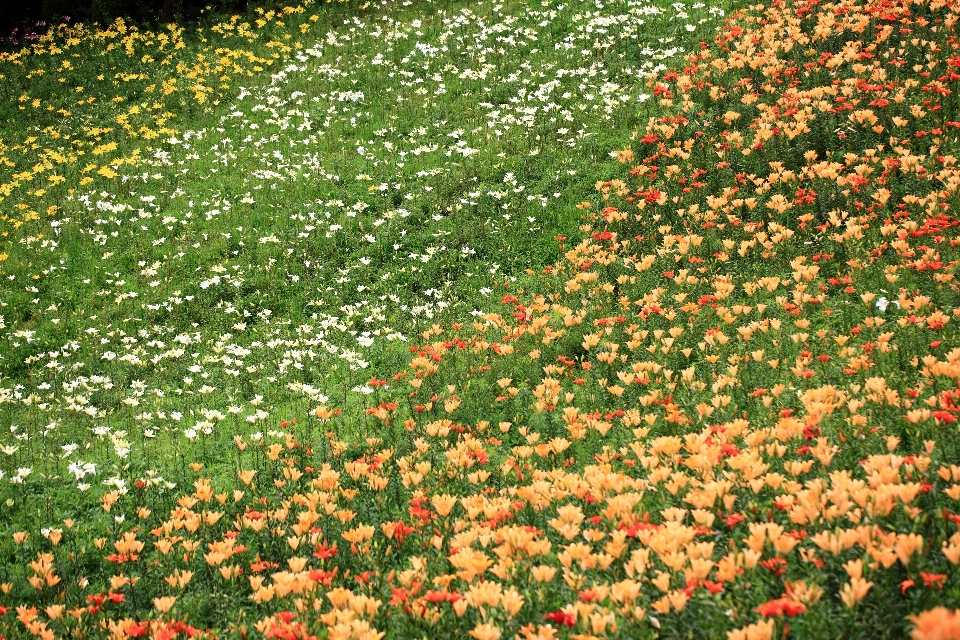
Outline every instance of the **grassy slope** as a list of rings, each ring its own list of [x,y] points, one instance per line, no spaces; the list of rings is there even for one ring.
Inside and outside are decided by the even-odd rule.
[[[119,437],[138,453],[130,459],[166,474],[151,450],[191,446],[184,434],[209,412],[224,424],[204,449],[211,460],[233,434],[262,430],[266,411],[272,422],[300,415],[328,396],[356,416],[367,406],[360,388],[376,367],[401,367],[405,336],[428,328],[440,313],[462,315],[483,304],[489,282],[557,259],[555,236],[576,231],[576,200],[592,186],[616,132],[637,124],[643,71],[678,53],[674,36],[688,33],[677,20],[653,7],[611,7],[594,15],[574,8],[480,5],[394,8],[349,13],[336,7],[285,12],[247,24],[235,19],[198,34],[147,35],[118,26],[103,35],[67,34],[68,47],[45,44],[39,54],[10,61],[9,103],[29,138],[9,128],[11,173],[4,269],[6,339],[2,350],[9,423],[31,433],[54,420],[62,424],[50,445],[82,443],[95,428],[101,441]],[[77,106],[55,131],[45,129],[63,96],[54,89],[82,83],[94,102]],[[26,447],[6,462],[8,471],[39,461]],[[18,170],[36,160],[32,174]]]
[[[312,602],[316,581],[347,589],[316,600],[321,615],[299,612],[310,633],[370,623],[401,638],[420,633],[490,637],[547,624],[600,635],[617,627],[632,637],[769,637],[774,632],[804,637],[904,637],[909,614],[960,600],[954,578],[960,540],[952,514],[957,488],[957,382],[955,186],[953,64],[954,7],[846,4],[761,7],[729,26],[710,48],[649,84],[662,110],[634,136],[611,143],[624,167],[606,166],[595,203],[579,205],[587,223],[562,244],[563,258],[541,273],[497,286],[481,318],[459,316],[411,339],[413,355],[378,353],[369,392],[321,399],[322,428],[300,407],[290,409],[300,420],[261,440],[239,440],[228,461],[188,443],[188,454],[208,464],[180,477],[212,473],[213,490],[202,480],[174,513],[171,494],[150,486],[104,497],[110,512],[141,518],[159,542],[186,528],[185,539],[245,547],[226,558],[174,557],[148,546],[141,561],[119,560],[141,585],[113,587],[130,598],[102,616],[142,616],[154,596],[178,596],[167,618],[204,625],[240,609],[268,632],[297,626],[272,613],[296,606],[290,591]],[[102,555],[89,544],[99,534],[116,541],[131,528],[100,511],[65,533],[85,559],[81,572],[104,576]],[[277,307],[287,297],[264,290],[285,260],[258,225],[252,275],[233,276]],[[24,544],[8,542],[13,603],[32,598],[25,561],[51,544],[35,534]],[[279,204],[267,185],[245,217],[264,227]],[[168,588],[160,579],[175,569],[197,571],[192,585]],[[455,232],[466,222],[441,209],[431,233]],[[235,572],[268,569],[277,564],[261,586],[236,577]],[[197,331],[216,300],[198,295]],[[236,481],[218,472],[227,466],[259,472]],[[287,330],[262,317],[263,342]],[[192,530],[204,511],[227,516]],[[233,233],[213,250],[229,261]],[[72,603],[87,592],[71,586],[63,592]],[[344,372],[336,381],[345,387],[361,381]],[[265,154],[237,155],[243,167]],[[805,609],[789,621],[774,612]],[[225,596],[217,605],[206,596],[212,589]],[[390,276],[413,287],[419,277]],[[381,602],[364,614],[368,596]]]

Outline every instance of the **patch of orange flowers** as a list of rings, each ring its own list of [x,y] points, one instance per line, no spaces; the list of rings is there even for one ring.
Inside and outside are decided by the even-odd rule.
[[[626,175],[597,184],[603,208],[587,215],[582,239],[529,291],[502,282],[501,308],[468,326],[433,327],[413,350],[406,375],[386,376],[375,404],[356,418],[384,437],[342,441],[336,429],[349,418],[324,405],[315,412],[327,432],[309,443],[290,435],[262,440],[235,479],[203,478],[164,510],[140,511],[84,552],[101,558],[110,593],[155,603],[153,611],[113,612],[108,598],[86,609],[84,576],[60,583],[75,547],[21,536],[16,545],[38,544],[31,577],[3,585],[0,627],[43,637],[49,630],[107,629],[118,638],[170,633],[192,588],[233,593],[257,621],[208,620],[220,632],[290,638],[374,638],[420,634],[432,629],[473,638],[643,635],[691,620],[717,637],[764,639],[854,619],[882,634],[893,628],[916,638],[957,638],[958,613],[933,605],[954,598],[960,553],[960,471],[956,423],[960,408],[957,198],[960,176],[952,150],[957,134],[955,83],[960,77],[960,41],[954,34],[960,6],[952,2],[777,2],[732,19],[714,43],[650,82],[667,115],[652,119],[621,157]],[[112,515],[135,513],[133,497],[109,494],[102,507]],[[26,604],[43,600],[78,607],[37,609]]]

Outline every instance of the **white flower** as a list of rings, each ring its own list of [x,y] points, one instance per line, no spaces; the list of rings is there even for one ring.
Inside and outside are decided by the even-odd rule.
[[[881,313],[885,312],[889,304],[889,300],[885,297],[881,297],[876,301],[876,306]]]
[[[260,409],[258,409],[255,414],[246,417],[246,421],[252,423],[266,419],[269,415],[267,412]]]
[[[73,462],[68,467],[68,471],[75,476],[75,479],[79,480],[83,478],[87,475],[96,475],[96,463],[81,463]]]
[[[113,476],[102,483],[105,486],[112,486],[116,488],[121,494],[126,494],[127,492],[125,481],[117,476]]]

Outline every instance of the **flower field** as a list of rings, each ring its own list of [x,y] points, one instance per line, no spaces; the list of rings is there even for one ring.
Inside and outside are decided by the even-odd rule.
[[[5,638],[682,638],[960,638],[960,318],[958,186],[960,4],[939,1],[776,1],[748,7],[628,2],[310,4],[205,25],[149,32],[118,22],[106,28],[64,27],[0,63],[0,403],[0,637]]]

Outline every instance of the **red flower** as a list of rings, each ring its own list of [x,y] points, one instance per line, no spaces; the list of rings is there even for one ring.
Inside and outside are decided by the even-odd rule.
[[[785,572],[787,564],[785,559],[778,557],[776,557],[760,562],[760,565],[773,572],[777,577],[781,576]]]
[[[722,456],[734,457],[740,454],[739,448],[731,444],[725,443],[720,445],[721,449]]]
[[[704,580],[700,582],[700,586],[702,586],[705,588],[713,595],[723,591],[723,584],[720,582],[716,582],[708,580]]]
[[[335,576],[337,572],[326,572],[319,570],[310,570],[307,576],[309,580],[329,586],[332,584],[332,580]]]
[[[765,617],[770,617],[784,615],[788,617],[793,617],[799,614],[807,611],[806,607],[801,603],[795,601],[787,597],[782,597],[777,599],[768,601],[757,607],[754,611]]]
[[[924,582],[924,587],[935,587],[941,590],[943,581],[947,578],[947,574],[935,574],[921,571],[920,575]]]
[[[177,621],[168,626],[168,628],[173,629],[177,634],[182,633],[188,637],[192,637],[200,631],[191,625],[189,625],[182,621]]]
[[[724,520],[724,522],[730,527],[734,526],[746,518],[741,514],[733,514]]]
[[[317,546],[316,551],[312,555],[317,558],[321,559],[325,559],[333,557],[337,552],[337,545],[330,546],[326,541],[321,545]]]
[[[398,606],[408,600],[411,594],[407,589],[395,587],[391,585],[392,595],[388,606]]]
[[[353,576],[355,581],[361,584],[369,584],[371,579],[376,573],[368,570],[361,573]],[[338,571],[337,566],[333,570],[332,575],[335,577]],[[327,586],[331,585],[327,581]]]
[[[544,620],[549,620],[561,625],[568,627],[572,627],[576,622],[575,617],[571,614],[560,611],[549,613],[544,616]]]
[[[450,601],[453,602],[463,597],[458,594],[454,594],[446,591],[436,590],[430,590],[424,596],[427,601],[431,603],[438,603]]]
[[[413,527],[411,527],[403,522],[397,522],[396,526],[394,530],[393,537],[400,543],[402,543],[406,536],[416,531]]]
[[[627,531],[626,537],[635,538],[640,531],[645,530],[655,530],[659,529],[659,526],[645,521],[641,522],[637,522],[629,525],[619,524],[618,529]]]

